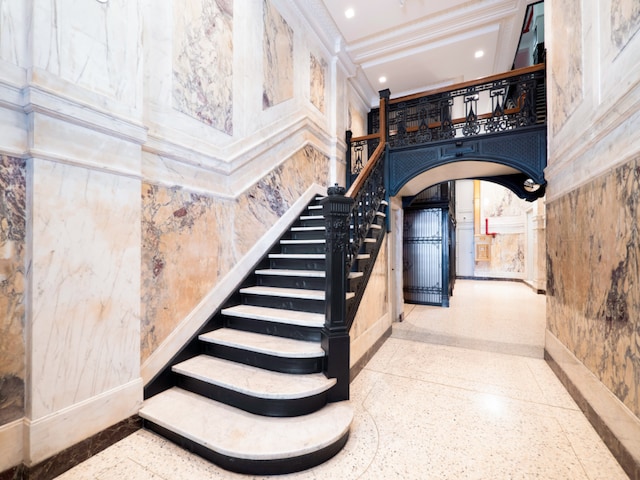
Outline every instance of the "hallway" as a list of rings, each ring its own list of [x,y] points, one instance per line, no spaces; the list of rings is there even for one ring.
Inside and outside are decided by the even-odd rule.
[[[545,297],[516,282],[457,280],[450,308],[405,305],[405,321],[393,324],[393,334],[351,384],[351,398],[355,406],[355,417],[348,443],[342,451],[327,463],[310,470],[277,478],[300,479],[591,479],[625,479],[625,474],[542,358]],[[59,479],[195,480],[256,478],[229,473],[147,431],[140,430],[64,474]]]

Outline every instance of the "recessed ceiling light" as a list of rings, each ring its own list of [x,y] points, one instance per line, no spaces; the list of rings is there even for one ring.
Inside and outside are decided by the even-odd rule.
[[[350,19],[354,17],[355,15],[355,10],[352,8],[348,8],[345,12],[345,14],[346,18]]]
[[[484,52],[483,50],[479,50],[475,52],[475,58],[480,58],[484,56]]]
[[[379,76],[379,82],[382,83],[386,83],[387,79],[385,76],[381,76],[380,78]]]

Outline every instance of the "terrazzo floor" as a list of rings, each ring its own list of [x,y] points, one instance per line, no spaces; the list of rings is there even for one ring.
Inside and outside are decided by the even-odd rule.
[[[404,321],[393,325],[393,333],[352,383],[350,396],[356,410],[349,440],[344,449],[328,462],[310,470],[277,477],[253,477],[227,472],[148,431],[140,430],[62,475],[58,479],[179,480],[272,478],[301,479],[533,479],[627,479],[624,472],[542,358],[544,331],[544,296],[538,295],[521,283],[457,280],[450,308],[406,305]]]

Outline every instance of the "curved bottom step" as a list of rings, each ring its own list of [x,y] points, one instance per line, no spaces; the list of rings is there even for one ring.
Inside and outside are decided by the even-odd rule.
[[[297,417],[280,418],[266,417],[249,413],[184,390],[175,387],[146,400],[140,412],[146,426],[183,447],[229,470],[241,473],[257,475],[283,474],[307,469],[322,463],[336,454],[346,444],[353,415],[353,409],[348,401],[329,404],[314,413]]]

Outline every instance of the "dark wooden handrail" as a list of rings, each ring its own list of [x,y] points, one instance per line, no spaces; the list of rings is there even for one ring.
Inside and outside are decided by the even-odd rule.
[[[513,70],[503,73],[493,75],[444,87],[436,89],[404,96],[389,100],[388,105],[400,103],[438,94],[493,82],[531,73],[534,73],[545,69],[545,63],[535,65]]]
[[[351,144],[352,143],[371,140],[378,139],[380,138],[380,133],[372,133],[374,134],[370,134],[358,137],[352,137],[350,140]]]
[[[385,149],[387,140],[386,136],[387,132],[386,117],[386,109],[388,100],[388,93],[386,97],[381,96],[380,100],[379,121],[379,131],[376,135],[380,140],[378,145],[368,160],[366,165],[355,180],[346,193],[345,196],[353,199],[357,193],[363,186],[368,177],[375,167]]]
[[[380,158],[381,158],[385,148],[385,144],[381,142],[376,148],[373,153],[369,158],[365,166],[360,173],[345,195],[347,197],[354,198],[356,194],[362,187],[370,173],[375,167]]]

